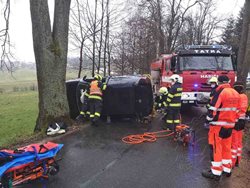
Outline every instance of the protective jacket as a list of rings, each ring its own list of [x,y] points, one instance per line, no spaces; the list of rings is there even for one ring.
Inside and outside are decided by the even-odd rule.
[[[238,115],[238,119],[244,119],[246,118],[246,114],[248,106],[248,98],[246,94],[242,93],[241,95],[240,93],[240,106]]]
[[[212,125],[216,125],[221,126],[225,128],[233,128],[237,119],[238,119],[237,111],[239,110],[240,106],[240,97],[237,91],[236,91],[227,83],[228,84],[223,84],[218,86],[216,90],[216,92],[213,98],[212,97],[211,105],[209,108],[209,113],[207,117],[207,121],[211,121],[210,124]]]
[[[93,80],[90,84],[89,100],[90,99],[95,99],[102,100],[103,91],[105,90],[107,86],[106,84],[96,80]]]
[[[156,108],[156,109],[160,109],[160,108],[168,106],[167,105],[166,101],[167,99],[167,95],[169,94],[161,94],[159,97],[158,95],[155,101],[156,105],[155,104]]]
[[[167,99],[167,103],[168,109],[180,109],[181,107],[181,102],[182,88],[182,84],[178,82],[175,82],[175,84],[171,86],[170,90],[169,91]]]

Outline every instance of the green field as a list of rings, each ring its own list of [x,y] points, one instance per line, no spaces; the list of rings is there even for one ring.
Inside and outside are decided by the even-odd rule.
[[[14,144],[18,143],[21,140],[34,136],[33,133],[38,112],[38,95],[37,90],[36,71],[28,69],[21,69],[16,71],[12,75],[6,72],[0,72],[0,148]],[[67,79],[74,79],[77,75],[77,71],[72,70],[67,72]]]
[[[16,92],[0,94],[0,107],[1,105],[0,112],[0,147],[1,147],[15,143],[22,139],[29,137],[33,134],[33,130],[35,125],[36,118],[38,113],[38,96],[36,91],[29,91],[25,92]]]

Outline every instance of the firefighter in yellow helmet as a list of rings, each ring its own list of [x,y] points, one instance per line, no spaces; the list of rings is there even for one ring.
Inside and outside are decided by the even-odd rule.
[[[158,110],[164,107],[166,107],[167,104],[166,103],[168,91],[169,90],[165,87],[161,87],[159,90],[159,95],[156,97],[155,102],[155,109]]]
[[[214,95],[216,91],[216,89],[218,86],[218,78],[214,76],[210,78],[207,83],[211,86],[211,90],[209,98],[207,105],[206,104],[207,109],[209,109],[211,105],[210,103],[211,103],[212,98]],[[205,125],[204,123],[204,127],[208,129],[209,127],[209,123],[206,119]]]
[[[97,73],[94,77],[93,82],[92,80],[90,84],[89,95],[89,103],[90,119],[92,123],[92,125],[97,125],[97,123],[101,115],[102,107],[102,100],[103,92],[106,88],[107,87],[105,83],[102,83],[102,76],[98,74]]]

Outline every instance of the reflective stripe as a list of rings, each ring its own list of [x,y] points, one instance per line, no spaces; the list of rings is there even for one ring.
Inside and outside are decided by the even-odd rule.
[[[209,110],[216,111],[218,109],[215,107],[211,106],[210,105]]]
[[[182,91],[184,89],[180,88],[177,88],[177,91]]]
[[[230,173],[231,172],[231,168],[230,168],[223,166],[223,171],[227,173]]]
[[[166,123],[173,123],[173,120],[166,120]]]
[[[89,97],[89,94],[85,92],[84,96],[85,95],[87,97]]]
[[[166,108],[167,104],[166,101],[165,103],[164,101],[163,104]]]
[[[232,164],[232,160],[230,159],[222,159],[222,164]]]
[[[85,112],[81,111],[80,113],[81,115],[85,115]]]
[[[233,157],[234,159],[238,157],[234,155],[232,155],[232,159]]]
[[[238,148],[239,151],[243,149],[242,148]]]
[[[180,123],[180,120],[174,120],[174,123]]]
[[[90,112],[88,111],[85,113],[90,115]]]
[[[241,156],[241,153],[237,153],[237,156]]]
[[[91,118],[95,117],[95,115],[93,114],[91,114],[90,117]]]
[[[235,124],[236,123],[232,123],[221,121],[213,121],[215,122],[210,122],[210,124],[214,125],[218,125],[225,126],[223,125],[228,126],[234,126]]]
[[[237,111],[237,108],[218,108],[217,111]]]
[[[217,162],[211,161],[212,165],[212,166],[217,167],[218,167],[222,166],[222,162]]]
[[[175,96],[171,94],[168,94],[169,99],[170,98],[173,98]]]
[[[236,153],[238,151],[235,149],[231,149],[231,152]]]
[[[106,90],[107,86],[108,85],[104,84],[102,89],[105,90]]]
[[[100,113],[96,112],[95,113],[94,115],[100,117]]]
[[[221,176],[222,172],[223,171],[216,170],[212,168],[211,169],[211,170],[214,175]]]
[[[91,95],[90,94],[89,99],[95,99],[102,100],[102,97],[95,95]]]
[[[244,120],[247,118],[245,117],[239,117],[239,119]]]
[[[208,116],[206,116],[206,118],[209,122],[210,121],[214,119]]]
[[[173,97],[179,97],[183,94],[179,93],[177,93],[173,95],[175,96]]]
[[[171,102],[171,99],[167,98],[167,101],[170,102]]]
[[[169,106],[172,107],[180,107],[181,105],[181,103],[170,103]]]

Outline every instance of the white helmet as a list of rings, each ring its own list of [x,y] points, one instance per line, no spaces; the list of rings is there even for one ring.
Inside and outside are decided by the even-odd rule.
[[[174,74],[168,79],[173,80],[174,83],[178,81],[179,82],[181,82],[181,77],[179,75],[175,74]]]
[[[159,93],[162,94],[167,94],[168,93],[168,89],[166,87],[162,87],[159,89]]]
[[[211,77],[208,81],[209,84],[214,83],[218,84],[218,80],[217,77],[213,76],[214,77]]]

